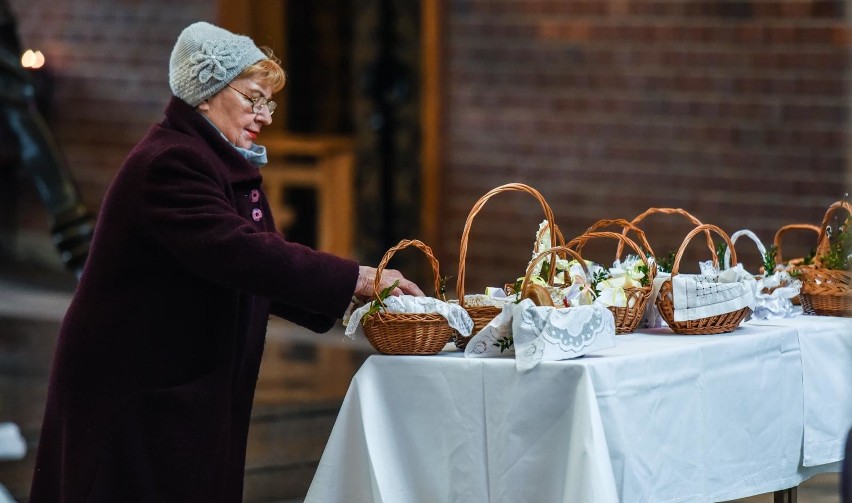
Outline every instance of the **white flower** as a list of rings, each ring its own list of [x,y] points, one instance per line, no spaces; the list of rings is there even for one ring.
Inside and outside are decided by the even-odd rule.
[[[563,291],[564,297],[568,302],[570,306],[589,305],[593,304],[595,296],[590,284],[580,281],[576,281],[571,284],[571,286]]]
[[[638,282],[645,278],[644,263],[637,255],[628,255],[623,262],[617,260],[613,263],[613,267],[609,269],[609,273],[613,278],[623,276],[625,275]]]
[[[627,296],[623,288],[619,287],[600,289],[600,282],[599,285],[599,294],[594,303],[599,304],[609,307],[627,307]]]

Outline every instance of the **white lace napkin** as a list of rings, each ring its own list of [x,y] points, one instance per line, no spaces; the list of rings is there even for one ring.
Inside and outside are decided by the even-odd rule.
[[[501,313],[471,339],[465,350],[465,357],[491,357],[512,354],[511,350],[501,353],[497,342],[511,334],[514,340],[514,353],[517,371],[526,371],[536,366],[542,361],[564,360],[577,357],[615,345],[615,323],[611,310],[599,305],[588,305],[565,308],[537,306],[528,298],[519,303],[505,306]]]
[[[405,295],[390,296],[384,300],[386,312],[393,313],[427,314],[431,313],[438,314],[447,319],[450,327],[456,330],[463,336],[469,336],[473,328],[473,322],[466,310],[462,308],[457,304],[451,304],[432,297]],[[354,337],[355,332],[363,333],[361,319],[369,309],[371,302],[353,311],[346,325],[345,334],[350,337]]]
[[[518,371],[530,370],[542,361],[562,360],[574,358],[599,350],[615,346],[615,322],[612,312],[604,306],[596,305],[577,306],[569,308],[558,308],[535,306],[531,300],[525,299],[514,307],[512,327],[515,349],[516,367]]]

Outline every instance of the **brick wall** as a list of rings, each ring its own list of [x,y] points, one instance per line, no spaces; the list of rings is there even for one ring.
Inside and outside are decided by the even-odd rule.
[[[848,190],[849,181],[850,38],[846,2],[809,0],[714,1],[674,0],[445,0],[445,48],[444,163],[440,236],[435,244],[445,274],[455,274],[458,246],[467,213],[480,194],[502,183],[521,180],[540,189],[554,209],[558,225],[571,237],[600,217],[632,217],[650,206],[679,206],[729,231],[749,227],[767,241],[781,224],[798,221],[818,223],[826,206]],[[11,0],[23,46],[41,49],[47,57],[55,91],[50,121],[86,202],[96,210],[107,184],[125,155],[152,122],[158,120],[170,93],[166,81],[168,57],[175,37],[191,20],[215,18],[216,2],[168,2]],[[467,271],[470,288],[499,283],[521,273],[541,211],[530,197],[508,193],[489,202],[474,222]],[[54,253],[46,234],[46,220],[33,189],[22,179],[22,225],[43,236],[48,256]],[[673,218],[649,221],[649,236],[659,250],[675,249],[688,227]]]
[[[53,112],[50,118],[56,136],[62,146],[70,168],[88,203],[98,204],[107,183],[123,159],[151,124],[162,118],[162,111],[171,93],[168,86],[168,60],[176,37],[187,24],[200,19],[212,20],[215,16],[215,3],[202,1],[168,2],[160,0],[107,2],[95,0],[76,0],[72,2],[54,2],[42,0],[10,0],[18,20],[20,40],[25,47],[39,48],[45,53],[48,66],[54,77]]]
[[[777,228],[788,222],[820,222],[826,207],[849,190],[850,31],[845,1],[545,0],[449,0],[445,27],[446,51],[445,163],[441,245],[443,262],[456,265],[459,241],[467,213],[478,197],[499,184],[519,180],[538,188],[549,202],[566,237],[574,236],[598,218],[634,217],[649,207],[683,207],[704,221],[717,224],[729,232],[748,227],[769,243]],[[474,221],[466,269],[466,291],[516,277],[525,265],[541,210],[530,196],[509,193],[490,200]],[[650,244],[660,251],[676,249],[689,227],[673,217],[648,219]],[[790,235],[791,247],[800,238]]]

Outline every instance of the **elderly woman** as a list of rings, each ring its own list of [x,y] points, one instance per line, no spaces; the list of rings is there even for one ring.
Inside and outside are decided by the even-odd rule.
[[[266,159],[264,148],[254,143],[263,127],[270,124],[276,107],[270,97],[284,86],[285,74],[270,51],[263,52],[248,38],[203,22],[190,25],[180,34],[170,59],[170,83],[174,96],[166,108],[164,120],[153,127],[129,155],[112,184],[103,203],[87,263],[62,326],[55,355],[30,502],[240,502],[242,495],[246,443],[253,397],[270,312],[318,332],[328,331],[345,312],[355,296],[365,299],[372,294],[376,269],[286,241],[275,229],[261,186],[261,167]],[[384,271],[381,287],[400,281],[395,293],[422,294],[419,288],[395,271]]]

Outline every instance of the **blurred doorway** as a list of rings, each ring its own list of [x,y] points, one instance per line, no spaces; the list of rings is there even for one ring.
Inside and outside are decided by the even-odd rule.
[[[424,238],[422,225],[423,203],[436,183],[424,183],[424,101],[423,72],[424,44],[423,27],[433,25],[424,21],[424,15],[435,8],[407,0],[316,0],[309,2],[286,0],[259,0],[251,2],[219,0],[219,22],[229,29],[252,36],[260,44],[269,45],[281,58],[288,75],[288,83],[278,100],[283,105],[270,132],[289,139],[300,138],[313,142],[327,140],[336,144],[351,142],[354,162],[351,184],[352,215],[337,215],[333,224],[337,229],[352,225],[352,255],[366,263],[378,263],[385,251],[402,238]],[[290,190],[292,238],[313,246],[321,230],[311,232],[310,214],[316,214],[317,196],[303,186]],[[403,255],[392,266],[404,269],[406,262],[422,263],[421,257]],[[281,156],[302,155],[297,152],[282,152]]]

